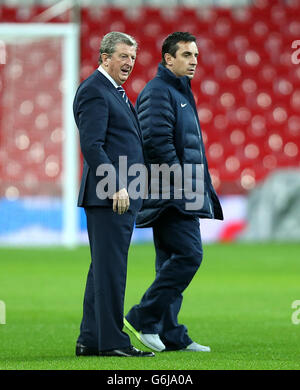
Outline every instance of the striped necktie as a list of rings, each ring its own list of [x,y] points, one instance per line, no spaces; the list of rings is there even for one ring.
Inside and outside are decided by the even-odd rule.
[[[129,100],[124,89],[120,86],[118,86],[117,89],[119,93],[120,93],[122,97],[125,101],[129,108],[130,108]]]

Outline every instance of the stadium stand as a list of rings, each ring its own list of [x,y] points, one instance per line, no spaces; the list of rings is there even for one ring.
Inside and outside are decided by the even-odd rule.
[[[140,47],[134,72],[125,87],[129,97],[134,103],[142,87],[155,73],[160,57],[161,42],[170,33],[177,30],[188,31],[196,35],[200,53],[197,73],[192,83],[203,133],[210,170],[215,187],[220,194],[245,194],[277,168],[300,166],[300,66],[291,62],[292,42],[300,38],[300,1],[289,1],[284,4],[279,1],[257,1],[250,7],[224,8],[194,8],[180,7],[166,8],[144,7],[137,8],[87,7],[81,9],[81,43],[80,79],[84,79],[94,70],[98,62],[98,49],[101,37],[111,30],[123,31],[133,35],[138,40]],[[51,53],[59,43],[52,42],[41,50],[29,53],[33,61],[16,65],[11,74],[15,79],[15,88],[19,89],[18,103],[13,113],[15,123],[14,134],[2,122],[0,136],[1,150],[0,155],[1,197],[4,192],[6,182],[14,181],[20,185],[20,194],[26,194],[26,186],[21,184],[21,172],[25,165],[28,182],[42,181],[50,185],[60,176],[61,156],[57,151],[56,144],[64,139],[56,120],[61,114],[61,96],[54,83],[62,70],[51,63]],[[0,6],[0,22],[32,22],[46,8],[41,6],[21,7]],[[32,101],[23,87],[28,80],[22,78],[23,67],[30,66],[32,76],[37,72],[44,72],[45,85],[39,85],[40,93],[37,100]],[[49,21],[57,23],[69,21],[69,12]],[[50,60],[40,69],[40,62],[43,54]],[[0,92],[4,81],[2,77],[4,67],[0,68]],[[50,95],[47,88],[54,88]]]

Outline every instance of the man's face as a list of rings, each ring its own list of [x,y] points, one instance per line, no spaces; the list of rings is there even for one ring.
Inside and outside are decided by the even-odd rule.
[[[115,52],[110,56],[106,54],[102,54],[102,65],[107,72],[114,80],[118,85],[122,85],[128,78],[133,68],[135,62],[136,56],[136,49],[134,46],[130,46],[123,43],[118,43],[115,48]]]
[[[176,52],[176,57],[173,57],[168,53],[165,58],[167,63],[167,68],[171,70],[177,77],[188,76],[191,80],[194,76],[197,64],[198,51],[197,46],[195,42],[177,42],[178,49]]]

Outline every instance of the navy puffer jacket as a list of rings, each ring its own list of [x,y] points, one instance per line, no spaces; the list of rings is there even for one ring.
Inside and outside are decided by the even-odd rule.
[[[195,164],[202,164],[203,192],[203,200],[199,209],[189,211],[186,206],[191,199],[186,199],[184,190],[180,199],[174,198],[174,178],[171,182],[171,199],[163,199],[161,191],[158,199],[152,199],[150,191],[148,198],[144,200],[142,208],[137,216],[136,227],[149,227],[155,221],[162,211],[169,207],[176,207],[182,214],[190,214],[202,218],[223,219],[222,208],[212,184],[207,164],[199,120],[193,95],[191,89],[189,77],[177,77],[169,70],[159,63],[157,75],[145,87],[138,96],[136,106],[144,140],[144,155],[149,168],[153,164],[179,164],[183,168],[185,163],[194,167],[191,176],[192,188],[196,188],[196,180],[200,180],[195,170]]]

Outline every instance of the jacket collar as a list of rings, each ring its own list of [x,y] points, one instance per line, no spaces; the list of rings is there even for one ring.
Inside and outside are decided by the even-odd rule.
[[[119,87],[118,86],[118,85],[115,81],[106,71],[100,64],[98,68],[98,69],[100,73],[101,73],[112,83],[115,88]]]
[[[161,64],[159,64],[158,68],[157,77],[162,79],[173,86],[178,90],[182,92],[189,101],[191,104],[198,119],[197,113],[197,110],[193,94],[192,92],[190,79],[186,76],[180,77],[178,77],[172,72]]]
[[[172,72],[167,68],[160,63],[158,66],[157,77],[158,77],[164,80],[168,83],[173,85],[176,89],[183,90],[185,91],[191,88],[191,86],[190,79],[186,76],[178,77]]]

